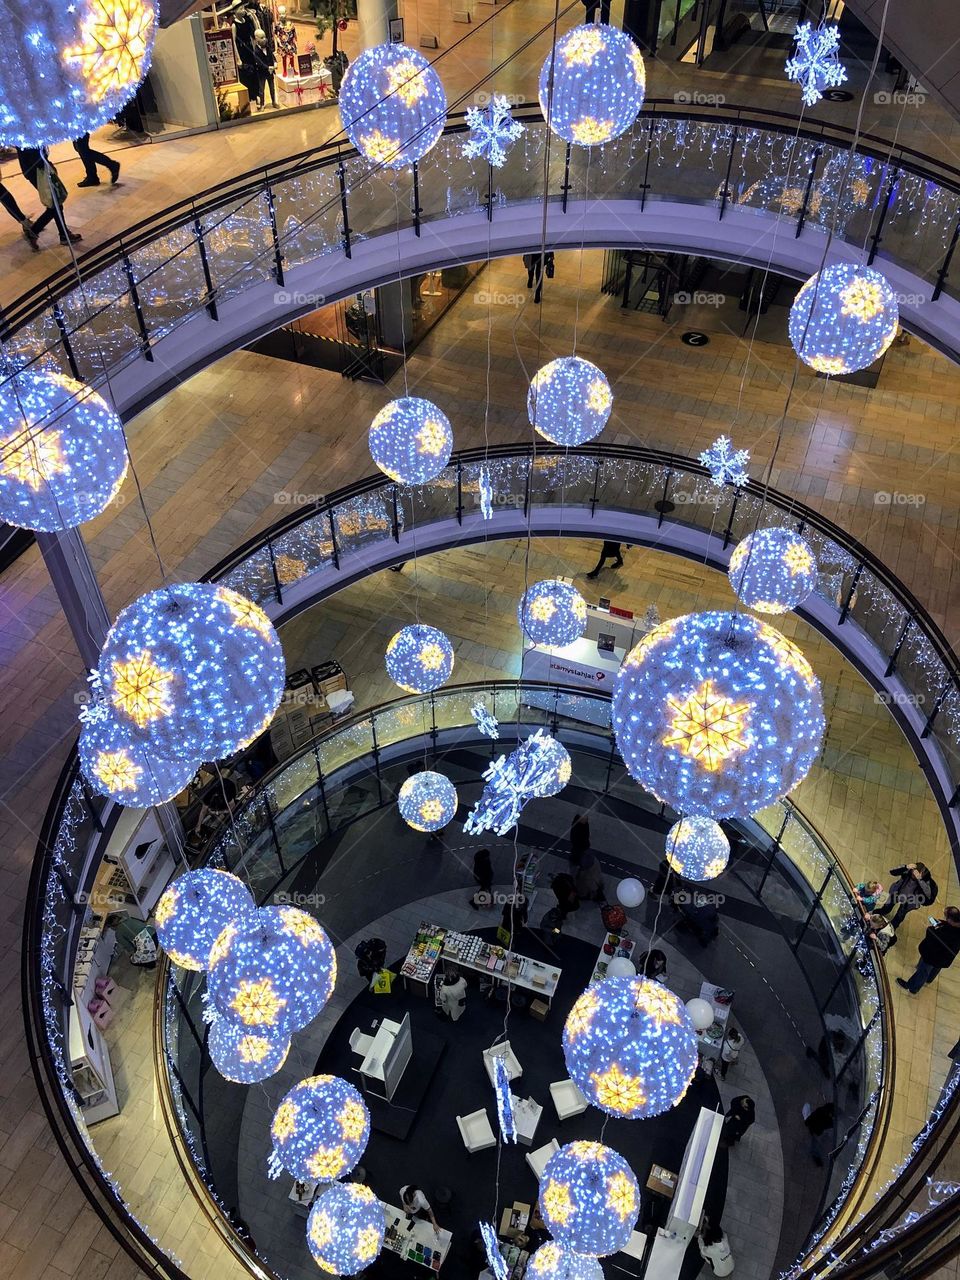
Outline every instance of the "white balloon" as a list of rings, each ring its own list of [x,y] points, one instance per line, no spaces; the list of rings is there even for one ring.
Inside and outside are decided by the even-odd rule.
[[[703,1031],[710,1027],[715,1019],[714,1011],[710,1003],[702,998],[697,997],[686,1001],[686,1007],[694,1026],[697,1031]]]
[[[618,901],[625,907],[633,908],[641,905],[645,898],[646,892],[642,883],[634,878],[626,878],[617,884],[616,894]]]
[[[616,956],[608,963],[605,977],[611,977],[626,978],[635,976],[637,971],[636,967],[629,958],[621,956]]]

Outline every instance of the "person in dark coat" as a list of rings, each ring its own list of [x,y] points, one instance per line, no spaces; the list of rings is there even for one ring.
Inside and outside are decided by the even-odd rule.
[[[0,204],[16,222],[20,225],[22,234],[34,252],[39,252],[39,248],[36,235],[29,219],[22,211],[13,195],[0,182]]]
[[[909,912],[921,907],[928,908],[935,900],[938,893],[938,887],[925,863],[920,862],[915,864],[907,864],[890,870],[890,874],[899,877],[890,887],[887,903],[877,909],[886,916],[895,909],[895,914],[891,922],[893,929],[898,930]]]
[[[53,205],[45,208],[39,216],[32,220],[31,229],[34,240],[51,221],[55,221],[59,230],[61,244],[79,243],[82,238],[80,234],[72,231],[68,228],[60,203],[55,201]],[[17,153],[20,168],[23,175],[40,194],[40,174],[49,163],[44,152],[37,148],[18,148]],[[50,165],[51,176],[55,175],[55,169]]]
[[[720,1138],[720,1145],[728,1148],[740,1141],[755,1121],[755,1105],[753,1099],[747,1095],[738,1095],[732,1099],[724,1118]]]
[[[578,867],[582,857],[590,847],[590,828],[588,818],[583,814],[578,813],[573,820],[570,831],[570,862],[574,867]]]
[[[478,892],[474,894],[470,901],[470,905],[476,910],[481,906],[488,907],[493,905],[492,893],[493,881],[493,871],[489,849],[481,848],[474,854],[473,869],[473,878],[478,887]]]
[[[543,254],[537,253],[523,255],[523,264],[527,271],[527,289],[535,288],[534,300],[535,304],[539,304],[541,299],[544,277],[553,279],[555,271],[555,259],[553,251],[547,251]]]
[[[617,568],[623,566],[622,543],[604,540],[602,544],[601,553],[596,566],[585,576],[589,579],[595,579],[604,567],[607,560],[614,560],[613,568]]]
[[[634,962],[638,975],[654,980],[665,978],[667,970],[667,959],[665,953],[655,948],[642,953],[634,958]]]
[[[948,907],[944,919],[928,927],[918,949],[919,957],[916,969],[909,979],[897,978],[897,985],[913,994],[918,994],[922,987],[933,982],[944,968],[949,968],[960,953],[960,908]]]
[[[116,185],[119,179],[120,169],[120,164],[102,152],[91,147],[89,131],[88,132],[73,141],[72,145],[83,163],[86,176],[76,184],[80,188],[92,187],[100,185],[100,179],[96,169],[98,164],[109,172],[112,185]]]
[[[611,0],[582,0],[585,8],[585,23],[594,23],[599,15],[599,21],[604,24],[609,24],[611,11]]]
[[[560,873],[551,879],[551,889],[557,901],[557,908],[562,918],[579,909],[580,901],[573,877],[565,873]]]

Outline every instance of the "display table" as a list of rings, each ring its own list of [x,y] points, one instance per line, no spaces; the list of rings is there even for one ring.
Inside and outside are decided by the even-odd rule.
[[[459,968],[485,974],[499,981],[509,981],[512,986],[524,989],[541,997],[549,1004],[555,994],[561,975],[561,970],[494,944],[488,944],[475,935],[449,931],[444,936],[442,951],[443,958],[456,963]]]
[[[321,1190],[331,1184],[318,1181],[300,1182],[293,1180],[288,1198],[294,1209],[300,1216],[307,1217],[311,1207]]]
[[[521,1099],[514,1097],[514,1103],[513,1110],[518,1142],[528,1146],[532,1146],[538,1124],[543,1113],[543,1106],[537,1103],[534,1098]]]
[[[307,76],[290,76],[276,75],[276,83],[278,95],[278,103],[282,106],[300,105],[306,102],[322,100],[333,101],[332,78],[329,69],[324,68]]]
[[[726,1037],[734,991],[708,982],[702,982],[699,997],[710,1004],[714,1013],[714,1022],[707,1028],[697,1034],[698,1049],[702,1057],[718,1059]]]
[[[592,984],[605,978],[610,961],[616,957],[626,958],[632,960],[636,945],[636,941],[624,933],[609,933],[602,945],[593,969],[588,985]]]
[[[441,927],[421,921],[414,939],[400,970],[406,984],[414,993],[425,996],[429,994],[429,985],[442,950],[445,932]]]
[[[435,1230],[430,1222],[412,1217],[401,1208],[384,1203],[386,1230],[383,1246],[399,1257],[438,1272],[449,1252],[453,1235],[446,1229]]]

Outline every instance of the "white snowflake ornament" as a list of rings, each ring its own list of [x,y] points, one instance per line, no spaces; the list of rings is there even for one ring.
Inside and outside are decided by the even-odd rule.
[[[722,435],[706,450],[699,454],[699,461],[710,473],[713,485],[719,487],[729,483],[740,487],[749,479],[746,468],[750,458],[749,450],[734,450],[731,439]]]
[[[489,105],[483,108],[473,107],[467,109],[466,118],[470,136],[463,146],[463,154],[470,159],[484,157],[492,167],[499,168],[505,163],[507,152],[523,131],[523,125],[518,121],[513,120],[508,98],[496,93]]]
[[[846,72],[839,60],[839,26],[822,24],[814,28],[810,22],[798,24],[795,34],[796,48],[794,56],[786,61],[785,69],[788,79],[798,82],[802,88],[802,99],[805,105],[813,106],[822,98],[824,89],[839,87],[847,78]]]

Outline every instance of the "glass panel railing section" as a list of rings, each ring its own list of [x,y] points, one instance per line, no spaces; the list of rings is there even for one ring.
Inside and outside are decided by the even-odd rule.
[[[125,268],[118,262],[95,274],[89,281],[60,298],[60,306],[68,334],[68,340],[82,379],[93,384],[111,367],[119,364],[142,349],[142,341]]]
[[[381,749],[422,734],[428,734],[432,727],[432,718],[429,700],[418,699],[401,700],[377,711],[373,716],[377,743]]]
[[[651,141],[651,162],[647,200],[674,200],[686,203],[719,204],[733,133],[732,123],[713,124],[682,118],[660,118],[655,124]]]
[[[791,813],[791,820],[787,823],[780,840],[781,847],[815,892],[819,890],[825,878],[832,868],[831,862],[825,854],[822,845],[814,837],[796,813]]]
[[[531,467],[530,476],[530,501],[538,505],[581,507],[589,506],[594,496],[597,474],[597,463],[594,459],[577,455],[564,455],[552,454],[538,456]]]
[[[445,519],[456,520],[458,507],[458,476],[456,466],[448,466],[429,485],[397,486],[398,517],[405,532],[415,532],[416,526]]]
[[[413,176],[411,167],[394,170],[379,167],[363,156],[353,156],[344,162],[349,224],[351,239],[366,239],[382,233],[396,232],[413,224]],[[399,276],[401,264],[397,262]],[[398,245],[397,255],[402,251]]]
[[[392,537],[394,515],[391,490],[377,490],[356,496],[338,504],[333,510],[333,521],[338,555],[343,557],[360,548]]]
[[[642,120],[616,140],[601,147],[588,149],[589,167],[585,175],[586,189],[590,199],[604,198],[639,200],[643,194],[648,165],[648,146],[651,134],[649,121]]]
[[[262,191],[202,215],[201,222],[210,272],[218,301],[222,302],[255,284],[274,278],[274,247],[268,203]]]
[[[942,753],[955,789],[960,785],[960,695],[953,689],[943,701],[933,727],[932,734]],[[917,773],[911,780],[911,792],[916,787],[916,794],[922,794],[925,786],[924,779]]]
[[[740,137],[736,163],[731,177],[732,197],[737,207],[759,213],[774,214],[782,223],[793,223],[804,206],[804,197],[810,174],[815,170],[820,171],[822,147],[817,141],[773,133],[763,129],[746,128]],[[813,183],[807,209],[808,216],[819,215],[823,197]]]
[[[333,542],[330,519],[328,512],[321,512],[275,538],[271,542],[274,568],[282,589],[298,582],[313,573],[333,563]]]
[[[193,226],[179,226],[169,231],[156,240],[130,253],[129,261],[140,301],[147,321],[151,341],[156,341],[174,330],[177,325],[209,300],[198,241]]]
[[[342,202],[337,167],[331,163],[323,168],[273,183],[273,191],[278,232],[285,265],[291,268],[316,259],[325,254],[342,251],[344,242]],[[322,306],[325,299],[317,298],[314,306]]]
[[[47,308],[34,319],[18,327],[15,332],[3,338],[3,353],[20,367],[36,364],[36,370],[52,366],[67,375],[71,375],[70,365],[61,340],[61,333],[54,315],[53,308]]]
[[[907,688],[910,697],[923,715],[928,716],[932,714],[941,693],[947,685],[947,673],[937,649],[915,620],[907,630],[897,661],[897,673]]]
[[[937,279],[940,267],[948,251],[960,211],[960,198],[957,193],[939,185],[922,176],[901,168],[896,171],[892,194],[882,230],[881,256],[915,264],[914,271],[929,284]],[[903,299],[911,305],[916,305],[929,298],[928,290],[923,298]],[[956,284],[952,290],[948,281],[944,291],[956,297]]]
[[[604,457],[601,461],[597,494],[598,504],[609,510],[652,511],[655,503],[662,500],[666,486],[671,478],[669,468],[643,460]]]
[[[530,201],[540,203],[542,199],[545,149],[548,141],[546,126],[541,121],[531,121],[525,125],[523,134],[517,142],[508,152],[504,165],[494,174],[495,190],[495,204],[499,206]]]
[[[318,764],[311,749],[287,761],[281,773],[275,776],[272,786],[274,801],[277,810],[283,812],[318,783]]]
[[[373,718],[369,715],[356,722],[339,730],[330,737],[322,740],[319,746],[320,766],[324,777],[347,764],[372,751],[374,746],[373,729]]]
[[[474,212],[487,205],[489,164],[482,158],[470,159],[463,154],[463,147],[469,136],[465,131],[444,135],[418,164],[420,218],[425,222]]]
[[[247,555],[242,561],[217,578],[220,583],[244,595],[261,605],[277,601],[276,583],[271,563],[269,547],[264,546]]]
[[[802,535],[814,552],[817,561],[818,571],[816,593],[839,609],[845,599],[844,588],[850,583],[857,564],[856,558],[827,535],[811,525],[804,525]]]
[[[875,576],[868,566],[859,575],[851,598],[850,589],[853,584],[853,577],[845,574],[838,586],[843,593],[840,597],[840,607],[849,600],[849,615],[866,633],[880,651],[888,657],[892,654],[899,638],[906,615],[905,611],[890,589]]]

